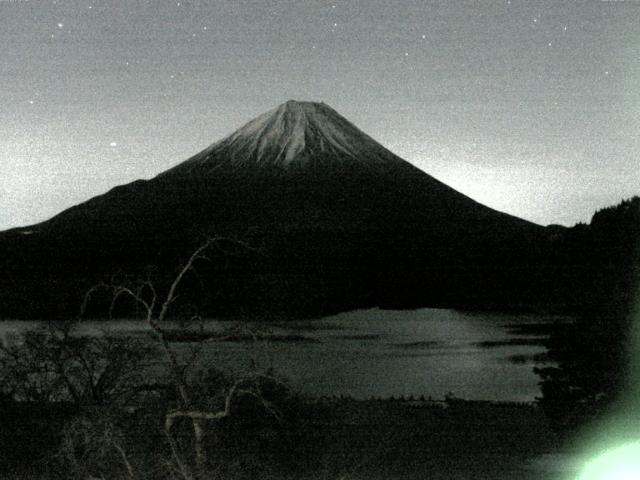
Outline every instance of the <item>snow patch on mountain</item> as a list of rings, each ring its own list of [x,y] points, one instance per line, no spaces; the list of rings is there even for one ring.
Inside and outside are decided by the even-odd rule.
[[[365,168],[386,170],[398,165],[409,166],[408,162],[401,159],[364,133],[326,104],[322,103],[294,101],[290,100],[274,109],[259,116],[231,134],[185,162],[174,169],[180,171],[198,169],[208,171],[230,165],[235,167],[250,166],[287,168],[293,166],[320,165],[338,167],[346,163],[357,164]]]

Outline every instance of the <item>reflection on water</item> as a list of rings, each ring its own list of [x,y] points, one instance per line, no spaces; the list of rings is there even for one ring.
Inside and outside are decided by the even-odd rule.
[[[539,395],[538,380],[532,370],[534,361],[544,361],[544,350],[539,341],[547,325],[559,319],[546,316],[472,313],[438,309],[423,309],[408,311],[389,311],[372,309],[349,312],[319,319],[286,323],[258,324],[245,323],[236,335],[226,341],[208,341],[200,354],[200,363],[240,373],[255,365],[264,368],[273,367],[278,374],[284,376],[296,390],[313,395],[344,395],[358,398],[406,396],[442,398],[449,392],[460,398],[508,401],[530,401]],[[95,335],[110,334],[144,335],[149,331],[141,320],[105,322],[84,322],[80,333]],[[32,322],[5,322],[0,324],[0,332],[3,336],[39,325]],[[205,330],[215,333],[235,327],[232,323],[211,320],[206,323]],[[193,344],[184,342],[175,344],[180,351],[187,353]]]

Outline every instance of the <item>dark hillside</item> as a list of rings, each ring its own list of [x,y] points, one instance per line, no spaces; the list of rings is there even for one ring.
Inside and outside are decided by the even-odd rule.
[[[574,260],[563,253],[555,259],[550,250],[554,238],[564,234],[485,207],[398,158],[323,103],[288,102],[254,120],[192,158],[150,180],[123,185],[68,210],[41,224],[0,233],[0,249],[6,278],[2,281],[1,311],[4,317],[65,316],[76,312],[84,290],[117,272],[143,276],[152,270],[154,281],[162,287],[187,256],[209,236],[222,236],[242,240],[255,248],[229,256],[217,251],[211,263],[199,267],[200,276],[183,299],[184,304],[208,314],[236,315],[256,311],[306,316],[372,305],[400,307],[437,306],[502,309],[567,307],[567,299],[553,282],[554,275],[563,274],[561,264]]]

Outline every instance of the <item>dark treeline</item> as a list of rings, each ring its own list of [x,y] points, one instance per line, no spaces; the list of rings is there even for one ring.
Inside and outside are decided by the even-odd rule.
[[[596,213],[589,224],[579,224],[570,228],[525,226],[502,232],[503,223],[469,227],[444,223],[437,228],[418,224],[419,217],[392,221],[388,224],[342,221],[356,227],[346,230],[309,219],[293,228],[282,219],[268,227],[259,222],[254,230],[220,232],[228,238],[207,253],[207,261],[198,264],[197,272],[188,276],[173,314],[190,316],[195,312],[203,315],[269,317],[316,316],[361,307],[379,306],[386,308],[447,307],[471,309],[516,310],[580,313],[601,304],[614,292],[618,302],[626,303],[637,264],[636,219],[637,197]],[[54,222],[35,236],[11,231],[0,235],[3,275],[0,279],[0,315],[4,318],[75,318],[87,290],[101,282],[114,284],[150,279],[161,292],[167,289],[178,265],[209,236],[190,230],[186,206],[162,222],[139,220],[123,226],[121,217],[113,217],[119,228],[106,219],[94,225]],[[100,317],[109,309],[98,302],[86,315]],[[135,313],[123,303],[115,314],[127,317]]]
[[[589,225],[577,225],[563,236],[559,253],[577,264],[589,266],[573,273],[581,300],[575,322],[558,327],[548,340],[549,356],[557,365],[536,370],[541,378],[542,395],[541,404],[557,428],[571,430],[600,417],[612,403],[623,395],[627,382],[629,360],[634,347],[631,336],[637,306],[640,283],[640,198],[635,197],[616,206],[597,211]]]

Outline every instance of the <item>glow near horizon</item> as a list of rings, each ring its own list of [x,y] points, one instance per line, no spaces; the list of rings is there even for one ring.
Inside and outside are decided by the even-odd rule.
[[[244,123],[244,119],[234,126],[218,126],[216,138],[207,140],[207,132],[203,124],[197,136],[184,135],[162,145],[162,153],[158,153],[157,141],[152,140],[146,145],[138,140],[139,133],[129,129],[126,135],[112,135],[120,141],[101,142],[98,138],[79,138],[88,131],[78,121],[69,118],[63,126],[78,123],[78,131],[74,133],[55,125],[44,126],[43,131],[38,133],[37,140],[13,143],[0,141],[0,149],[4,149],[15,162],[10,162],[4,172],[4,183],[0,177],[0,199],[5,205],[4,215],[0,215],[0,229],[22,226],[47,219],[64,209],[103,193],[115,186],[141,178],[150,178],[196,153]],[[560,223],[568,226],[578,222],[588,222],[595,209],[608,206],[634,194],[636,184],[634,174],[617,175],[618,183],[602,182],[598,172],[582,168],[578,152],[574,153],[573,163],[552,158],[548,152],[522,152],[526,147],[511,144],[508,152],[499,144],[417,142],[413,139],[402,144],[384,141],[389,135],[377,135],[383,145],[429,174],[485,205],[541,224]],[[536,157],[545,159],[565,167],[542,168]],[[60,158],[74,157],[74,162],[59,162]],[[619,195],[611,196],[611,189],[619,189]],[[50,166],[57,163],[57,169],[52,172]],[[376,139],[374,132],[364,130]],[[101,168],[106,162],[111,168]]]
[[[57,141],[52,141],[56,133],[40,132],[38,142],[12,144],[4,143],[4,147],[17,161],[6,170],[4,180],[14,179],[9,186],[0,179],[0,199],[9,206],[3,212],[13,214],[6,218],[0,215],[0,229],[23,226],[45,220],[65,209],[103,193],[115,186],[142,178],[148,179],[193,155],[230,132],[229,127],[218,128],[217,138],[207,141],[204,127],[194,139],[184,135],[179,140],[163,144],[163,152],[159,155],[155,140],[146,145],[135,139],[136,132],[129,130],[129,138],[118,135],[120,142],[98,145],[98,139],[85,138],[79,141],[80,135],[62,131],[57,125],[50,125],[46,130],[60,133]],[[611,184],[604,184],[597,178],[597,172],[581,171],[580,162],[569,163],[565,168],[544,169],[535,163],[510,161],[522,147],[513,146],[509,157],[499,145],[457,144],[407,142],[403,144],[388,142],[381,138],[380,143],[424,171],[466,195],[490,207],[542,224],[558,223],[568,226],[578,222],[588,222],[595,210],[633,195],[635,183],[634,175],[625,175],[618,186],[621,193],[616,197],[610,197]],[[57,159],[72,156],[78,161],[60,163],[56,171],[43,175]],[[567,209],[567,202],[571,201],[571,192],[581,191],[581,202],[572,205],[573,211]],[[478,161],[482,157],[493,159],[490,164]],[[2,190],[13,193],[3,199]],[[533,160],[535,153],[529,152],[525,155]],[[105,163],[113,168],[96,168]],[[231,128],[242,126],[244,119]]]
[[[209,2],[56,0],[36,2],[0,2],[2,82],[0,120],[5,132],[0,141],[0,229],[35,223],[123,183],[153,176],[192,155],[259,114],[291,98],[325,102],[385,146],[437,178],[486,205],[542,224],[587,222],[594,211],[639,193],[640,112],[640,24],[634,21],[639,9],[637,2],[582,2],[510,1],[490,3],[406,0],[400,7],[384,0],[369,0],[364,8],[359,2],[229,1]]]
[[[630,356],[630,362],[627,366],[625,391],[617,403],[611,407],[608,415],[598,424],[592,426],[591,431],[586,433],[581,441],[582,454],[587,458],[577,477],[568,478],[565,480],[635,480],[640,479],[640,284],[636,284],[635,289],[635,299],[631,314],[631,328],[632,350]]]

